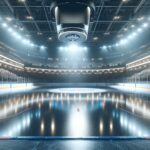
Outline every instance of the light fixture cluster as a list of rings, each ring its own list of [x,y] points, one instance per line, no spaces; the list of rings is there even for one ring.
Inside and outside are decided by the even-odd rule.
[[[63,46],[59,47],[59,50],[62,51],[75,52],[83,51],[87,51],[88,48],[84,46],[83,48],[83,46],[79,46],[79,45],[75,43],[72,43],[66,46]]]
[[[20,32],[16,31],[16,29],[12,27],[9,27],[11,26],[7,23],[11,21],[10,20],[9,21],[7,16],[5,20],[1,17],[0,18],[0,27],[1,27],[6,30],[9,34],[10,35],[15,39],[20,40],[18,41],[26,46],[33,47],[39,47],[40,49],[44,49],[47,47],[41,46],[36,45],[28,39],[22,36]],[[20,31],[23,31],[23,28],[20,28]],[[7,21],[8,22],[5,21],[6,19]]]
[[[145,31],[145,29],[149,28],[150,24],[150,18],[147,18],[147,20],[141,24],[141,25],[136,28],[137,27],[133,24],[132,26],[131,24],[131,27],[133,31],[128,34],[127,37],[123,38],[120,39],[120,41],[114,44],[106,46],[107,45],[103,45],[102,47],[99,47],[104,50],[112,48],[117,48],[115,47],[123,46],[127,44],[130,44],[128,43],[133,41],[131,40],[134,40],[138,35],[144,31]],[[127,27],[126,29],[125,27],[124,31],[128,31]]]

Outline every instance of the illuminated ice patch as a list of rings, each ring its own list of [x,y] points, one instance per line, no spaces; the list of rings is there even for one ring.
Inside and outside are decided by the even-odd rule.
[[[51,89],[50,92],[55,93],[66,93],[70,94],[81,93],[85,94],[90,93],[99,93],[106,92],[106,90],[105,89],[93,88],[59,88],[55,89]]]

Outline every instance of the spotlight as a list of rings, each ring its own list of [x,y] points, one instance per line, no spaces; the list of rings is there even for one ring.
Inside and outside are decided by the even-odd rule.
[[[142,32],[142,28],[138,28],[137,30],[138,32]]]
[[[42,45],[43,46],[40,46],[41,51],[42,50],[45,50],[46,48],[46,47]]]
[[[124,2],[128,2],[130,0],[121,0]]]
[[[135,32],[134,32],[132,33],[132,37],[134,37],[138,34]]]
[[[86,51],[87,51],[87,47],[83,47],[83,50]]]
[[[93,37],[93,40],[96,41],[100,38],[97,37]]]
[[[32,47],[36,46],[32,43],[30,43],[30,46]]]
[[[78,45],[74,43],[70,43],[72,44],[69,44],[68,49],[69,51],[74,52],[78,51],[80,49]]]
[[[126,45],[127,41],[126,39],[122,39],[120,42],[120,44],[124,45],[125,43]]]
[[[117,43],[114,45],[117,47],[120,45]]]
[[[68,47],[63,47],[63,50],[66,51],[68,50]]]
[[[13,29],[12,28],[8,28],[8,31],[12,33],[13,31]]]
[[[143,16],[136,19],[139,21],[145,20],[144,19],[145,18]]]
[[[4,27],[4,28],[8,26],[6,23],[2,23],[2,27]]]
[[[59,47],[60,52],[61,51],[64,50],[64,47]]]
[[[148,23],[144,23],[142,26],[142,27],[147,28],[148,27]]]
[[[16,34],[16,37],[17,39],[21,39],[21,36],[18,34]]]
[[[125,28],[122,30],[126,31],[129,29]]]
[[[48,40],[51,41],[52,41],[52,37],[49,37]]]
[[[131,25],[132,28],[136,27],[134,26],[136,25]]]
[[[20,2],[24,3],[26,0],[18,0],[18,2]]]
[[[21,39],[21,37],[17,32],[13,31],[12,30],[12,34],[15,38],[20,39]]]
[[[33,17],[31,16],[26,16],[26,19],[29,20],[33,20]]]
[[[23,43],[26,44],[30,44],[30,41],[25,39],[23,39]]]
[[[120,16],[114,16],[113,20],[114,19],[115,20],[119,20],[120,18]]]
[[[10,17],[6,17],[6,20],[10,22],[14,19]]]
[[[134,38],[137,34],[138,33],[134,32],[132,34],[128,36],[128,39],[130,39]]]
[[[16,32],[12,32],[13,36],[17,36],[17,33]]]
[[[130,35],[126,38],[131,39],[132,39],[132,36]]]
[[[107,48],[107,46],[103,46],[102,49],[106,50]]]

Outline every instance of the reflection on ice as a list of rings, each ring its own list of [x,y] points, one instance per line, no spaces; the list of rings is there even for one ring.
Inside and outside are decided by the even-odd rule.
[[[146,137],[149,136],[150,133],[149,128],[150,127],[146,127],[143,123],[138,121],[134,118],[132,117],[128,117],[123,113],[121,113],[120,118],[120,123],[123,128],[129,132],[134,136]]]
[[[41,133],[43,133],[45,128],[45,125],[43,121],[41,123],[40,129],[41,127]]]
[[[88,116],[87,111],[85,108],[80,109],[77,105],[77,107],[75,109],[74,106],[70,113],[69,118],[68,125],[67,129],[68,127],[69,132],[68,132],[70,136],[79,137],[89,135],[89,126],[88,126],[89,124],[87,114]]]
[[[103,120],[101,118],[99,125],[100,135],[104,134],[103,133],[104,124],[103,126]]]
[[[55,123],[54,118],[51,122],[51,134],[54,135],[55,133]]]
[[[123,93],[119,93],[111,91],[105,91],[107,92],[93,93],[55,93],[44,91],[41,92],[27,93],[11,96],[1,97],[0,104],[0,136],[8,136],[33,135],[45,135],[50,136],[65,135],[77,137],[88,136],[92,135],[101,136],[129,135],[134,136],[150,136],[149,122],[150,124],[150,106],[149,97],[134,95]],[[34,133],[31,132],[34,130]]]

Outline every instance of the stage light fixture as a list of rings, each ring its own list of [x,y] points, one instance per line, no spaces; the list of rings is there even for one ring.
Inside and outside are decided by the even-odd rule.
[[[58,35],[58,39],[63,42],[82,42],[86,41],[88,34],[89,24],[91,17],[94,12],[95,8],[93,1],[94,0],[53,0],[53,2],[51,4],[51,11],[55,18],[56,22],[56,26]]]

